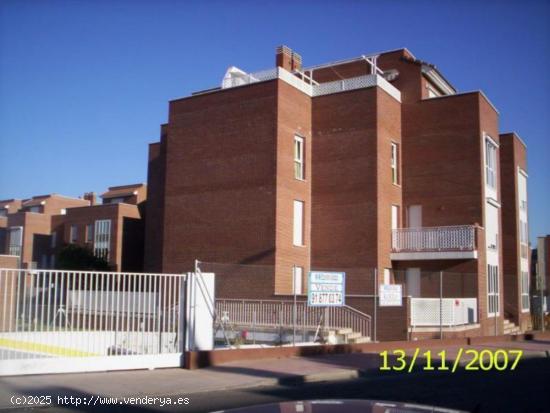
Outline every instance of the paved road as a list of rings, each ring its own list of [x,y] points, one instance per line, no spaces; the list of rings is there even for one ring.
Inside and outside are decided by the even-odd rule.
[[[463,370],[455,373],[444,373],[430,372],[374,374],[360,379],[323,382],[300,385],[263,386],[229,390],[204,392],[190,395],[184,394],[170,396],[172,401],[179,397],[190,397],[190,404],[176,407],[140,406],[130,408],[126,406],[102,406],[54,407],[35,409],[21,409],[9,410],[15,412],[28,412],[33,410],[43,412],[72,412],[76,411],[95,412],[135,411],[142,412],[170,412],[174,411],[189,412],[205,412],[245,406],[291,400],[347,398],[345,399],[376,399],[436,405],[479,413],[490,412],[526,412],[533,413],[550,411],[550,392],[548,392],[548,379],[550,372],[550,358],[532,358],[524,360],[515,371],[467,372]],[[90,397],[89,394],[72,392],[74,397]]]

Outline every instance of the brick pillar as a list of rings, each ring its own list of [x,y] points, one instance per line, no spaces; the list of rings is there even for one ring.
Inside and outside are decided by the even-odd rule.
[[[0,277],[0,332],[10,331],[14,331],[15,327],[16,307],[17,303],[18,279],[18,270],[2,270]]]
[[[292,50],[286,46],[283,45],[276,48],[276,66],[281,67],[291,72],[297,70],[301,70],[302,66],[302,59],[300,55]]]

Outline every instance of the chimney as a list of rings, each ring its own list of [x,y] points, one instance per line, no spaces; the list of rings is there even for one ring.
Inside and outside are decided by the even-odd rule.
[[[276,66],[281,67],[291,72],[302,69],[302,59],[300,55],[292,50],[286,46],[283,45],[276,48]]]
[[[92,206],[97,204],[97,200],[96,193],[94,192],[86,192],[83,197],[84,199],[89,201],[91,206]]]

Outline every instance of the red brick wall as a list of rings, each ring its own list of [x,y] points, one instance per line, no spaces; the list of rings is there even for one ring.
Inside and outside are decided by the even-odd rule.
[[[304,292],[307,285],[307,273],[310,269],[311,229],[311,194],[312,170],[311,166],[312,150],[311,98],[293,87],[279,80],[278,85],[277,116],[277,149],[276,206],[276,267],[275,294],[292,294],[293,265],[303,267],[303,276],[302,284]],[[304,201],[304,246],[293,246],[293,200]],[[296,134],[304,139],[305,151],[304,155],[305,167],[305,177],[303,181],[295,179],[294,168],[294,140]]]
[[[377,88],[370,88],[317,97],[313,99],[312,108],[313,137],[312,170],[312,266],[319,269],[347,269],[347,294],[372,292],[372,283],[365,284],[360,273],[352,269],[377,266],[378,247],[377,220],[378,207],[377,200],[377,153],[378,141],[376,117],[377,113]]]
[[[0,318],[0,331],[13,331],[15,324],[15,318],[17,299],[17,281],[19,278],[17,272],[4,271],[0,280],[0,308],[2,308],[3,314]],[[0,255],[0,268],[5,269],[18,269],[18,257],[14,256]]]
[[[163,239],[164,231],[164,204],[165,182],[166,148],[165,142],[166,136],[166,125],[163,125],[161,132],[161,141],[150,145],[149,148],[147,199],[145,223],[144,269],[148,272],[162,272]]]
[[[526,148],[513,133],[500,135],[500,153],[502,201],[502,223],[503,255],[503,286],[505,315],[514,322],[521,325],[525,328],[530,325],[530,312],[521,312],[521,272],[520,261],[521,255],[518,212],[519,213],[518,167],[526,171]]]
[[[166,179],[162,269],[166,272],[192,271],[195,259],[226,263],[259,264],[275,265],[275,248],[277,117],[277,81],[270,81],[239,88],[234,88],[210,94],[199,95],[171,102],[166,142]],[[268,289],[274,290],[273,280]]]

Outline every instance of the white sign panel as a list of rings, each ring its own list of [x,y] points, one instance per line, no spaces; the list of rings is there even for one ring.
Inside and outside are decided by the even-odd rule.
[[[379,306],[402,306],[402,285],[396,284],[384,284],[379,286]]]
[[[322,306],[326,307],[331,306],[341,306],[345,305],[345,272],[309,271],[308,288],[308,306]]]

